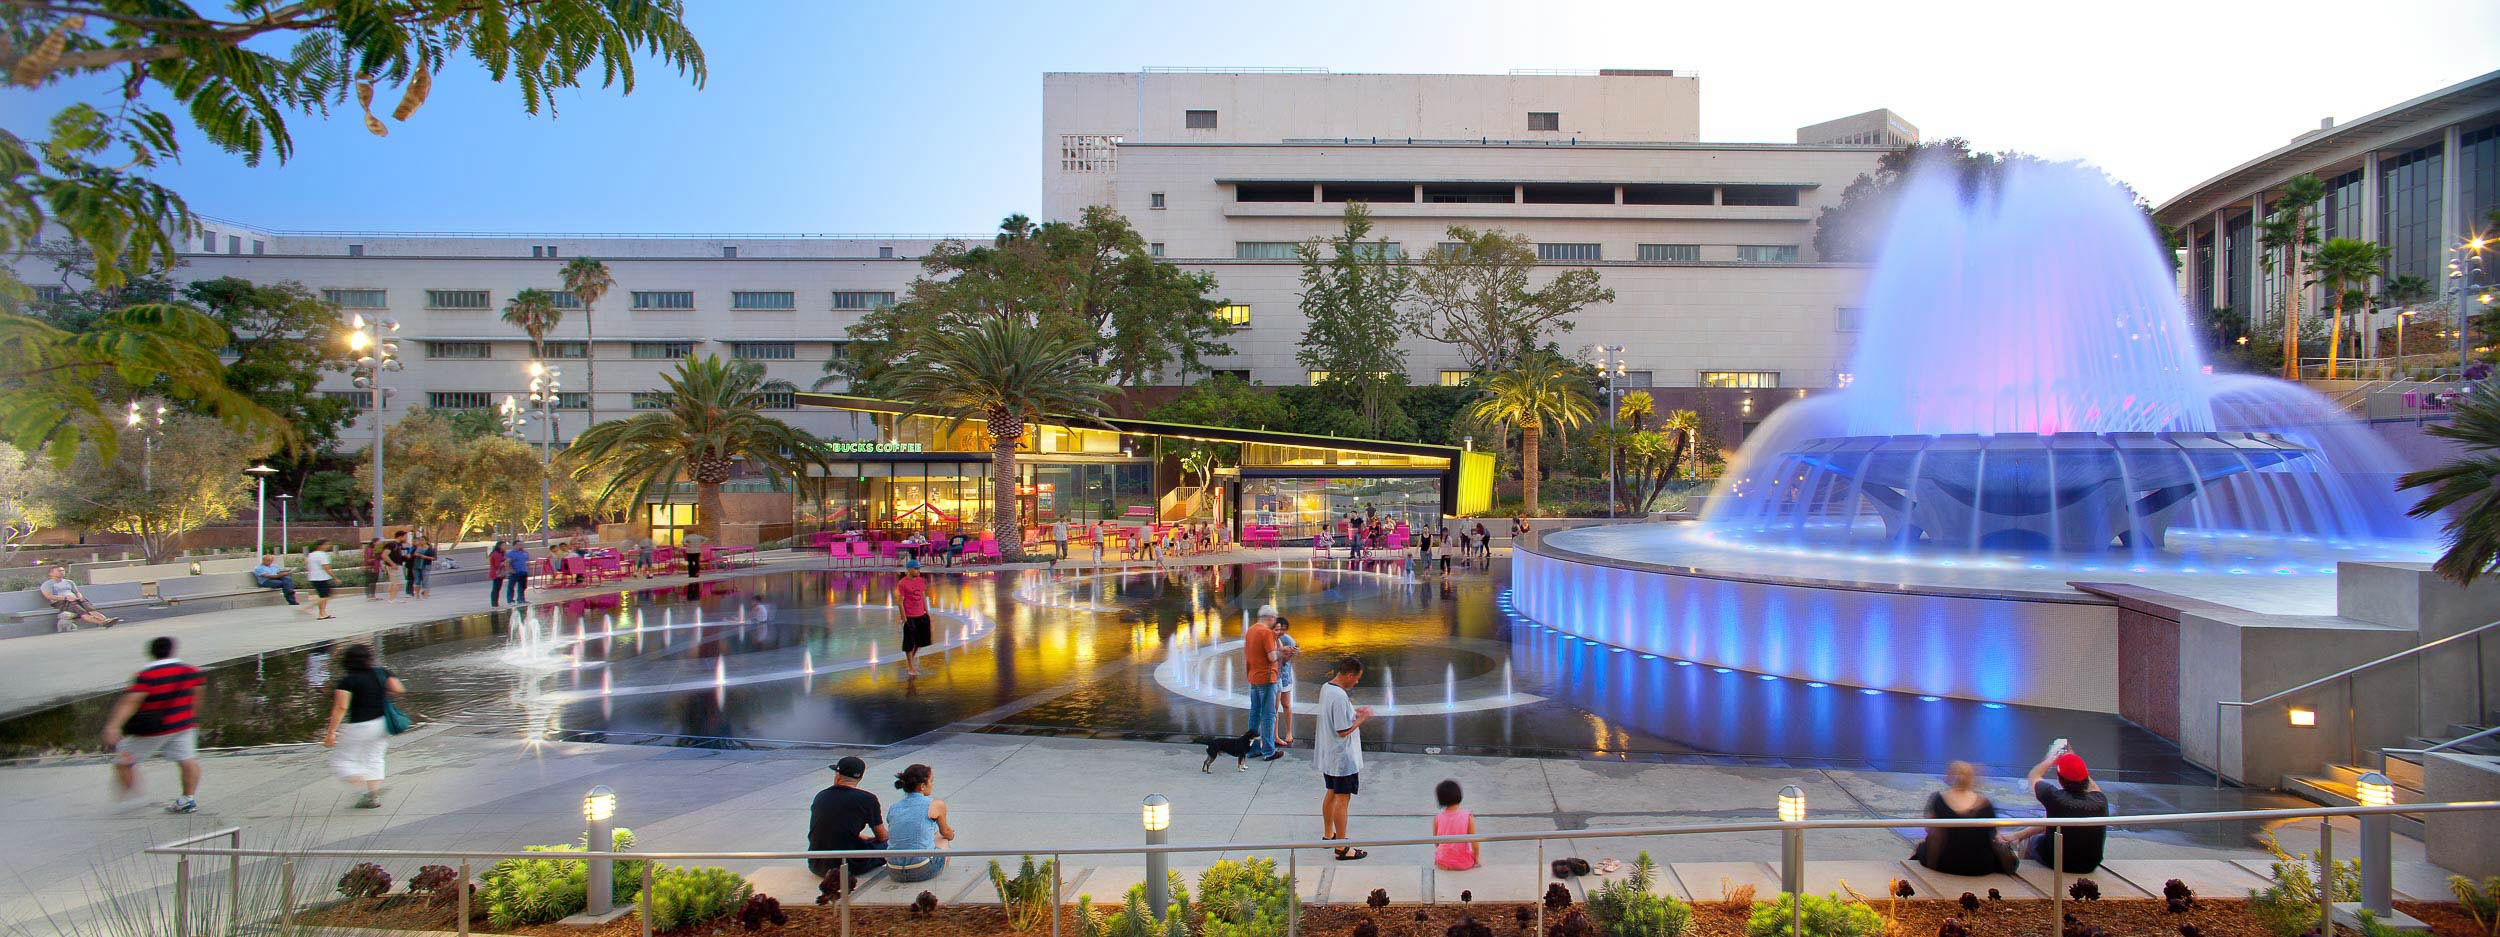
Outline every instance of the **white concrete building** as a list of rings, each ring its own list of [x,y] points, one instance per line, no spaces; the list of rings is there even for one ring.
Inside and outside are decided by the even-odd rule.
[[[1230,340],[1237,353],[1208,363],[1272,385],[1307,381],[1294,356],[1302,330],[1293,243],[1337,231],[1344,201],[1370,202],[1383,236],[1413,257],[1431,249],[1454,223],[1526,234],[1554,268],[1596,267],[1619,298],[1585,313],[1563,346],[1625,345],[1633,383],[1668,388],[1728,387],[1726,422],[1758,420],[1777,400],[1754,406],[1753,392],[1832,387],[1846,358],[1861,267],[1816,262],[1811,243],[1816,213],[1889,148],[1880,144],[1699,143],[1697,78],[1651,69],[1578,74],[1406,75],[1154,70],[1134,73],[1044,75],[1044,220],[1071,219],[1092,203],[1122,211],[1169,262],[1213,272],[1249,326]],[[693,352],[752,358],[804,389],[860,315],[903,294],[937,236],[678,235],[289,232],[215,220],[186,250],[176,277],[298,281],[354,311],[397,319],[405,370],[389,375],[390,406],[487,407],[527,388],[528,341],[500,313],[521,288],[560,289],[559,268],[577,256],[605,260],[617,284],[590,318],[570,308],[549,352],[563,371],[564,435],[580,429],[592,403],[601,419],[629,414],[673,360]],[[1455,381],[1461,362],[1449,347],[1408,339],[1411,381]],[[858,431],[852,414],[793,410],[801,426],[837,438]],[[592,397],[585,353],[598,360],[596,398]],[[1915,129],[1881,111],[1886,127]],[[22,269],[36,283],[51,271]]]

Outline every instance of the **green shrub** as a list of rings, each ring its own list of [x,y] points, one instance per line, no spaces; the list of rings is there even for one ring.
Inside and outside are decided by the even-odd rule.
[[[1031,855],[1025,855],[1016,876],[1008,877],[996,859],[989,862],[989,875],[1014,930],[1025,933],[1050,920],[1056,911],[1052,890],[1055,860],[1036,863]]]
[[[656,931],[673,931],[728,916],[738,910],[752,893],[752,886],[742,877],[721,868],[661,867],[654,872],[650,905],[652,928]]]
[[[1692,911],[1686,903],[1673,897],[1657,895],[1653,890],[1657,867],[1645,850],[1638,854],[1628,878],[1601,885],[1587,900],[1589,912],[1604,937],[1680,937],[1689,927]]]
[[[1803,937],[1880,937],[1885,931],[1884,921],[1872,908],[1834,896],[1808,896],[1804,897],[1802,912]],[[1799,937],[1790,933],[1796,896],[1784,892],[1774,903],[1756,903],[1747,923],[1748,937]]]
[[[490,920],[499,928],[552,922],[583,911],[587,906],[587,862],[554,858],[503,859],[484,874],[478,897],[485,902]],[[615,862],[611,893],[612,904],[622,906],[638,898],[642,861],[622,860]],[[527,846],[524,851],[548,853],[585,852],[581,839],[572,844]],[[615,829],[612,852],[632,849],[634,839],[630,829]]]
[[[2320,909],[2316,901],[2314,884],[2305,873],[2295,873],[2297,877],[2286,876],[2287,864],[2277,862],[2276,867],[2276,880],[2265,889],[2251,891],[2246,906],[2246,913],[2265,931],[2278,937],[2299,937],[2316,929],[2319,922]]]
[[[2472,917],[2478,928],[2486,934],[2500,933],[2500,877],[2486,878],[2479,888],[2471,879],[2459,875],[2451,875],[2447,881],[2447,885],[2462,907]]]
[[[1078,937],[1190,937],[1190,905],[1180,872],[1170,872],[1172,901],[1163,920],[1156,921],[1147,903],[1145,883],[1133,884],[1128,891],[1125,906],[1108,914],[1097,914],[1091,910],[1090,896],[1080,895],[1078,911]]]
[[[1253,858],[1239,861],[1221,860],[1201,874],[1198,898],[1202,937],[1277,937],[1284,934],[1292,908],[1292,881],[1276,874],[1274,860]]]

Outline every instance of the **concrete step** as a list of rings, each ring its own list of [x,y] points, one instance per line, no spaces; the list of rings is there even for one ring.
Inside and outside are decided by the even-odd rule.
[[[2358,806],[2354,785],[2348,781],[2326,777],[2304,776],[2284,776],[2281,787],[2287,792],[2319,804],[2329,806]],[[2419,815],[2399,814],[2393,817],[2391,829],[2398,834],[2418,839],[2424,835],[2424,825]],[[2400,803],[2420,803],[2420,792],[2411,792],[2411,798],[2407,799],[2408,791],[2399,787],[2396,792]]]
[[[2370,772],[2374,769],[2342,764],[2331,764],[2326,766],[2324,772],[2314,777],[2335,782],[2347,789],[2356,788],[2361,776]],[[2422,792],[2417,782],[2409,785],[2397,777],[2395,773],[2382,771],[2394,786],[2396,803],[2418,803],[2423,801]]]

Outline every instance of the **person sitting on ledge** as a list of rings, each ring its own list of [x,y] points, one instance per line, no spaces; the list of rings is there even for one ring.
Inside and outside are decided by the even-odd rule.
[[[2017,861],[2012,849],[1997,838],[1993,829],[1973,827],[1928,829],[1924,839],[1913,852],[1912,858],[1927,868],[1950,875],[1977,876],[2015,872]],[[1976,767],[1965,761],[1953,761],[1946,770],[1947,789],[1931,795],[1926,804],[1926,816],[1937,819],[1971,819],[1994,818],[1998,815],[1992,802],[1976,789]]]
[[[259,564],[250,571],[255,587],[280,589],[287,605],[299,605],[289,570],[277,562],[273,554],[262,554]]]
[[[2034,767],[2026,778],[2049,818],[2110,816],[2110,802],[2090,776],[2086,763],[2061,742],[2050,749],[2049,757]],[[2093,872],[2101,862],[2106,835],[2105,826],[2082,826],[2069,829],[2062,851],[2063,871],[2071,875]],[[2058,833],[2049,826],[2025,828],[2015,839],[2016,850],[2045,866],[2056,856]],[[2057,775],[2054,780],[2045,778],[2053,769]]]
[[[820,791],[811,804],[808,843],[809,851],[864,850],[885,850],[888,834],[885,814],[876,796],[857,787],[867,770],[866,762],[855,756],[845,756],[829,767],[836,773],[835,784]],[[847,859],[852,885],[857,885],[863,877],[887,864],[884,858],[868,857]],[[813,858],[807,861],[812,873],[825,876],[846,865],[845,859]]]
[[[67,567],[56,566],[50,569],[47,580],[39,587],[42,598],[58,612],[71,616],[77,621],[108,627],[118,623],[123,619],[106,615],[86,600],[74,581],[67,578]]]

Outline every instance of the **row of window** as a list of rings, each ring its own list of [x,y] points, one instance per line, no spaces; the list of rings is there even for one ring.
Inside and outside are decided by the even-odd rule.
[[[492,291],[481,289],[425,289],[424,307],[430,310],[463,311],[490,311],[493,307]],[[798,307],[796,291],[742,291],[731,291],[730,309],[744,311],[796,311]],[[641,311],[691,311],[697,308],[694,291],[631,291],[628,308]],[[322,289],[323,299],[342,309],[386,309],[389,303],[387,290],[364,288]],[[830,308],[837,310],[866,310],[892,306],[897,299],[893,291],[832,291]],[[583,305],[570,291],[547,290],[558,309],[579,309]]]
[[[429,391],[426,395],[426,406],[430,409],[447,410],[480,410],[497,408],[500,398],[492,391]],[[669,395],[663,391],[631,392],[631,409],[642,410],[666,409],[669,405]],[[765,391],[760,394],[762,409],[784,410],[797,408],[796,391]],[[554,408],[562,410],[588,410],[590,396],[585,392],[564,392],[557,395]],[[353,400],[360,408],[369,405],[370,397],[366,391],[327,391],[324,396]]]
[[[424,341],[425,357],[429,359],[456,360],[483,360],[492,358],[492,342],[477,340]],[[732,358],[748,360],[793,360],[797,358],[797,343],[789,341],[734,341],[728,343]],[[692,356],[697,343],[690,341],[630,341],[630,358],[637,359],[677,359]],[[587,357],[587,343],[582,341],[548,341],[541,344],[544,357],[551,359],[579,359]],[[1247,306],[1225,308],[1240,309],[1240,322],[1247,322]]]
[[[1194,130],[1212,130],[1219,129],[1220,118],[1219,111],[1212,109],[1184,109],[1184,128]],[[1561,130],[1559,112],[1532,112],[1526,112],[1526,129],[1530,131],[1554,132]]]
[[[1232,183],[1233,199],[1240,203],[1342,203],[1511,204],[1733,207],[1798,207],[1806,187],[1792,184],[1715,184],[1691,183],[1343,181],[1243,181]],[[1155,192],[1149,196],[1150,208],[1166,208],[1165,193]]]
[[[1535,247],[1540,262],[1572,263],[1601,262],[1605,260],[1602,244],[1593,242],[1538,242]],[[1300,242],[1278,241],[1236,241],[1236,260],[1293,260],[1299,257]],[[1701,244],[1638,244],[1635,259],[1645,262],[1696,262],[1701,260]],[[1799,245],[1737,245],[1737,261],[1765,263],[1800,261]],[[1399,242],[1372,242],[1363,245],[1363,253],[1402,258],[1404,253]],[[1444,252],[1464,252],[1465,244],[1458,242],[1440,242],[1435,249]]]

